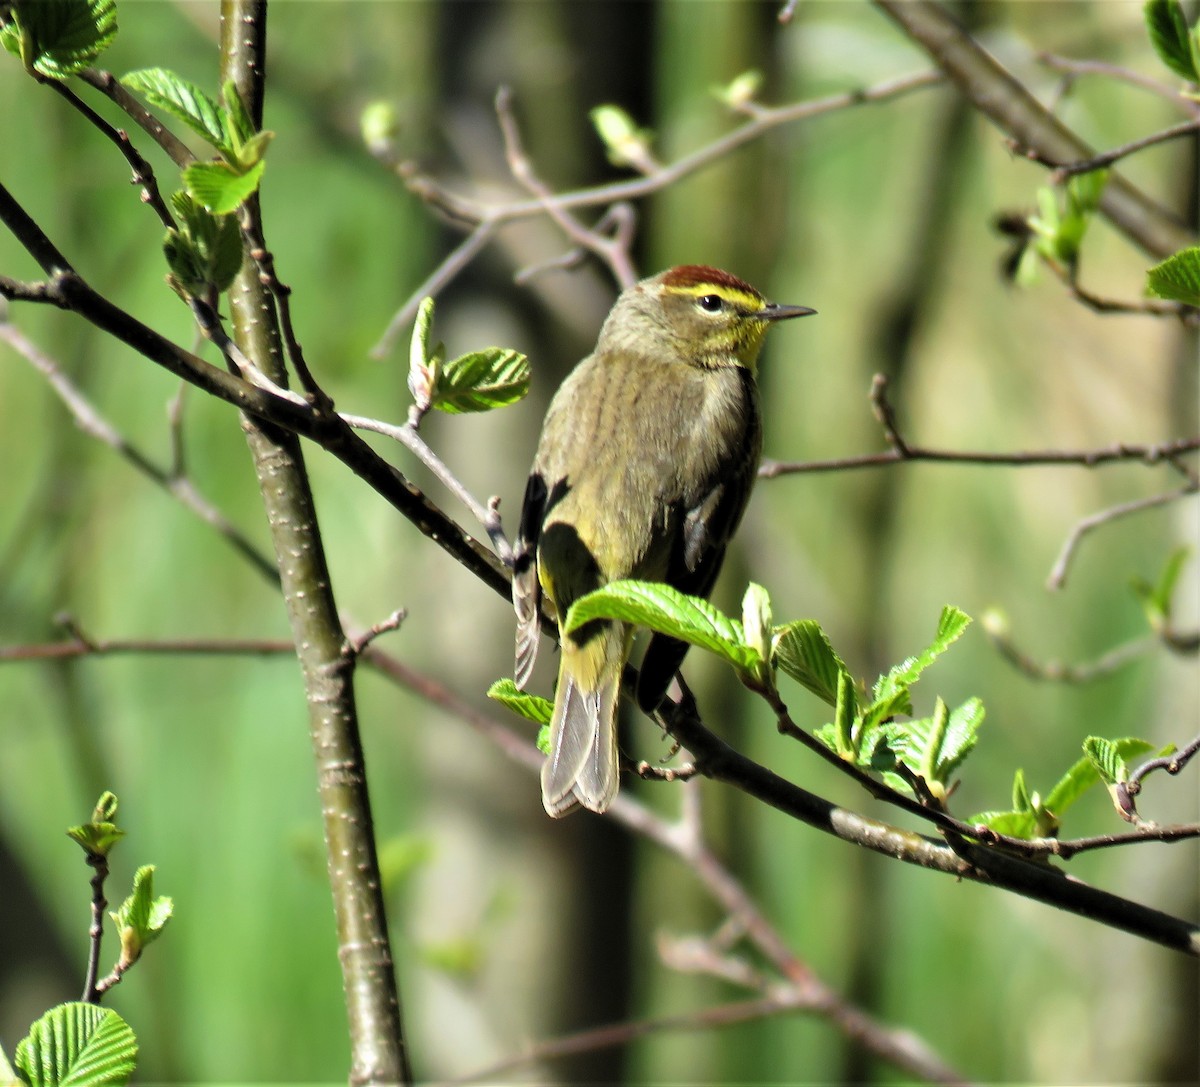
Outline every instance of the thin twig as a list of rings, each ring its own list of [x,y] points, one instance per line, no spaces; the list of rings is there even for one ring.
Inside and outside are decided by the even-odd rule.
[[[1196,494],[1198,489],[1193,481],[1178,489],[1112,506],[1082,519],[1074,526],[1063,545],[1047,579],[1047,588],[1060,591],[1065,584],[1069,567],[1083,538],[1092,531],[1127,516],[1163,506]]]
[[[1119,443],[1091,450],[1041,450],[1004,452],[936,449],[915,444],[902,434],[897,421],[895,411],[888,398],[889,382],[885,375],[876,373],[871,384],[870,402],[891,448],[886,451],[825,460],[796,462],[764,461],[759,470],[759,478],[886,466],[917,461],[969,465],[998,465],[1020,467],[1075,465],[1090,468],[1112,463],[1140,463],[1151,467],[1165,463],[1175,464],[1180,456],[1200,451],[1200,436],[1178,439],[1152,444]]]
[[[88,850],[86,854],[86,862],[94,871],[89,883],[92,889],[91,904],[91,919],[88,932],[89,940],[89,952],[84,985],[81,999],[83,1003],[98,1004],[100,999],[99,978],[99,968],[105,913],[108,903],[104,893],[104,886],[109,870],[106,855]]]
[[[378,357],[389,350],[401,328],[411,322],[422,297],[433,294],[464,267],[500,227],[516,221],[549,213],[550,209],[565,212],[591,207],[607,207],[649,196],[714,163],[774,129],[855,106],[882,102],[939,84],[943,79],[938,71],[923,71],[854,90],[781,107],[758,107],[753,116],[738,127],[650,175],[538,198],[487,204],[451,191],[410,165],[403,171],[407,187],[431,208],[474,231],[402,305],[372,354]],[[621,235],[618,223],[613,241],[628,247],[630,239]]]
[[[1200,130],[1200,118],[1196,118],[1178,124],[1085,159],[1059,165],[1054,168],[1050,178],[1051,184],[1059,184],[1070,177],[1106,168],[1126,157],[1152,146],[1193,134]]]
[[[428,445],[411,423],[397,425],[353,414],[341,413],[339,417],[350,427],[382,434],[402,444],[417,456],[421,461],[475,517],[486,531],[501,562],[510,570],[513,564],[513,550],[503,528],[499,512],[499,500],[493,497],[485,506],[471,493]]]
[[[1094,75],[1120,81],[1150,92],[1195,115],[1200,116],[1200,104],[1180,95],[1179,86],[1166,83],[1131,69],[1105,61],[1075,59],[1047,52],[1040,52],[1035,56],[1039,62],[1054,70],[1073,76]]]
[[[508,87],[501,87],[495,95],[495,107],[504,143],[506,161],[514,178],[542,202],[547,214],[567,236],[583,249],[592,252],[609,266],[618,285],[622,288],[632,285],[638,278],[629,249],[627,237],[619,234],[611,239],[595,229],[586,228],[571,212],[558,206],[553,192],[537,175],[523,145],[512,107],[512,94]],[[600,222],[605,223],[610,220],[607,213]]]
[[[26,360],[42,375],[84,433],[112,449],[144,476],[164,490],[227,540],[267,581],[277,585],[280,578],[274,562],[263,552],[213,504],[203,497],[183,471],[182,443],[176,437],[172,437],[173,459],[169,470],[157,465],[118,432],[72,382],[56,361],[43,352],[14,325],[5,320],[0,320],[0,339]],[[171,435],[176,435],[176,428],[172,425]],[[181,395],[172,402],[179,403]]]

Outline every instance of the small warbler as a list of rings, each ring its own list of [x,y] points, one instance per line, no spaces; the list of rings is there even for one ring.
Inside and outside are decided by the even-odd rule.
[[[573,370],[550,403],[525,492],[515,552],[513,599],[517,617],[515,682],[523,688],[531,674],[538,644],[540,603],[546,598],[560,623],[574,600],[609,582],[629,577],[666,583],[686,593],[707,597],[719,572],[726,546],[741,518],[760,462],[762,434],[755,369],[766,328],[774,321],[813,314],[812,308],[773,304],[740,278],[710,267],[685,264],[638,283],[621,293],[602,327],[594,351]],[[606,811],[617,791],[619,770],[615,719],[622,673],[633,639],[631,624],[597,620],[561,638],[561,657],[550,734],[550,753],[541,775],[544,809],[559,818],[580,804],[596,813]],[[636,699],[645,712],[656,710],[687,650],[687,644],[655,634],[642,660]]]

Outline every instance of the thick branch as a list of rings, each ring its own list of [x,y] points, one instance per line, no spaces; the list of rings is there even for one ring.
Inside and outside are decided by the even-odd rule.
[[[245,415],[243,425],[254,462],[275,551],[297,654],[302,668],[315,758],[349,1027],[352,1085],[412,1083],[381,885],[353,682],[356,659],[339,619],[299,437],[289,431]],[[221,27],[221,84],[232,79],[255,125],[261,125],[265,72],[266,0],[223,0]],[[244,266],[229,293],[237,346],[275,385],[287,385],[278,317],[273,297],[253,265]],[[257,199],[252,198],[242,210],[250,237],[261,240],[263,235]]]
[[[1035,153],[1040,160],[1060,166],[1095,157],[1095,153],[1043,105],[939,5],[930,0],[875,0],[875,5],[896,22],[913,41],[918,44],[984,115],[1021,146]],[[1176,218],[1119,175],[1111,175],[1100,202],[1100,211],[1147,253],[1160,259],[1197,242],[1193,234]]]

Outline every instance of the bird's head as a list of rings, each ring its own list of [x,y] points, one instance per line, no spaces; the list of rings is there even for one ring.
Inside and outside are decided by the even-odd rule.
[[[782,305],[767,301],[759,291],[732,274],[709,266],[680,265],[636,284],[619,297],[601,335],[601,346],[608,340],[614,345],[659,352],[705,368],[739,365],[753,370],[768,326],[775,321],[813,314],[817,311],[803,306]]]

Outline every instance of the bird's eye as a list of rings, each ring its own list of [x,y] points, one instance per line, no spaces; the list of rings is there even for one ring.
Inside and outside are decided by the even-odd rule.
[[[724,301],[719,295],[713,294],[706,294],[698,298],[698,305],[707,312],[715,314],[721,311],[724,306]]]

